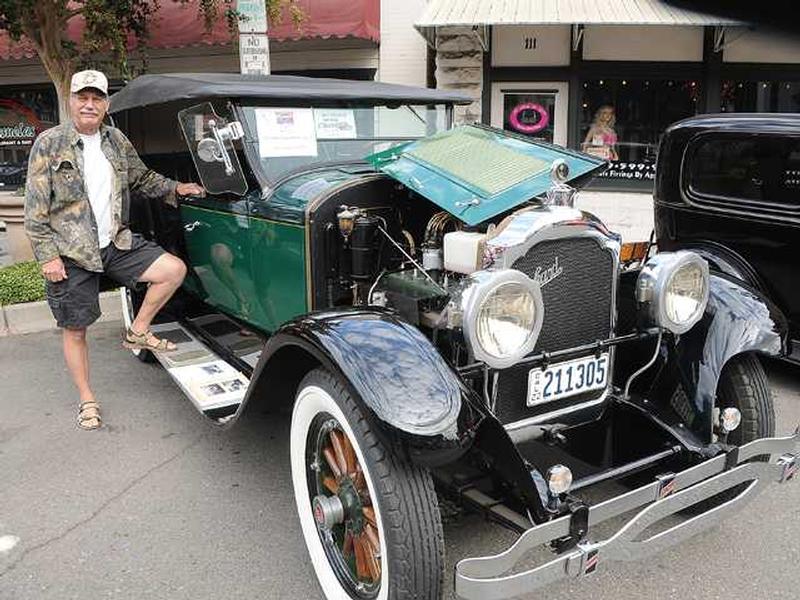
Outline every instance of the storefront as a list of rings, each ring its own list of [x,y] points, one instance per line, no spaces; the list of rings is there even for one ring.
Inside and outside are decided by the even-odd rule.
[[[47,87],[34,86],[27,88],[19,88],[5,91],[0,97],[0,189],[16,188],[24,182],[25,168],[29,151],[37,135],[58,122],[57,104],[54,91]]]
[[[478,120],[527,136],[581,150],[609,160],[612,166],[592,184],[594,188],[648,192],[652,187],[659,140],[668,124],[699,113],[722,112],[795,112],[800,110],[800,40],[786,40],[733,21],[670,8],[658,0],[588,2],[561,0],[557,3],[531,2],[482,3],[479,11],[459,0],[432,0],[415,25],[436,51],[436,76],[439,87],[462,89],[475,97],[475,103],[460,115],[463,121]]]
[[[299,28],[288,18],[270,28],[270,57],[273,73],[336,77],[372,80],[377,72],[379,58],[380,18],[379,0],[297,0],[304,15],[303,23]],[[55,91],[31,44],[11,41],[5,32],[0,32],[0,190],[19,186],[24,180],[28,153],[37,134],[59,122]],[[146,72],[238,72],[240,67],[238,54],[225,19],[219,20],[206,32],[198,15],[199,0],[189,0],[184,3],[164,2],[151,27]],[[66,33],[72,40],[80,40],[83,24],[74,18]],[[144,64],[132,47],[129,64],[133,72],[142,71]],[[111,77],[110,87],[113,92],[124,85],[122,79]]]

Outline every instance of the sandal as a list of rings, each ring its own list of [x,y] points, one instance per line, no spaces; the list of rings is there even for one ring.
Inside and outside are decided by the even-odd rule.
[[[77,419],[77,424],[79,428],[86,430],[92,430],[100,428],[102,424],[98,403],[94,401],[86,401],[80,403]]]
[[[157,338],[150,329],[141,334],[134,332],[131,328],[127,328],[123,342],[123,346],[129,349],[137,349],[148,350],[154,352],[171,352],[177,349],[177,345],[166,338]]]

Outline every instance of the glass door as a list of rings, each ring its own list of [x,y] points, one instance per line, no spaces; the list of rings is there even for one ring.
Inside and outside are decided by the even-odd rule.
[[[495,83],[492,87],[491,122],[492,126],[554,144],[566,146],[567,138],[568,82],[530,82],[528,83]]]

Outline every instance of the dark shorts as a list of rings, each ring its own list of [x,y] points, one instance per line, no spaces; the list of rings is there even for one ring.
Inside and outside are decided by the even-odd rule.
[[[112,243],[100,250],[104,273],[87,271],[68,258],[62,257],[68,278],[55,283],[46,281],[46,294],[49,305],[59,328],[80,329],[87,327],[100,317],[99,292],[100,279],[103,274],[118,283],[127,287],[135,287],[141,276],[165,251],[156,244],[137,235],[133,235],[131,250],[120,250]]]

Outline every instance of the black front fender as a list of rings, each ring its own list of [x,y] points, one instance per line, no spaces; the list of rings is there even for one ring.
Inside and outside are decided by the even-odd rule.
[[[705,439],[710,435],[712,412],[715,402],[717,386],[725,364],[738,354],[754,352],[770,356],[782,356],[787,352],[788,325],[785,318],[777,307],[755,289],[724,275],[712,274],[710,278],[710,291],[707,309],[701,321],[688,332],[678,338],[670,350],[667,368],[661,374],[654,387],[662,392],[671,389],[684,394],[688,404],[685,408],[692,414],[684,416],[692,428]],[[675,390],[675,384],[677,380],[682,389]]]
[[[453,461],[469,448],[482,415],[472,408],[462,382],[427,338],[415,328],[388,311],[369,309],[357,309],[307,315],[285,324],[268,340],[255,371],[244,405],[257,398],[261,402],[276,402],[290,394],[292,399],[296,388],[277,393],[277,387],[293,381],[295,385],[306,371],[320,365],[340,375],[376,425],[393,446],[400,444],[412,460],[432,466]]]

